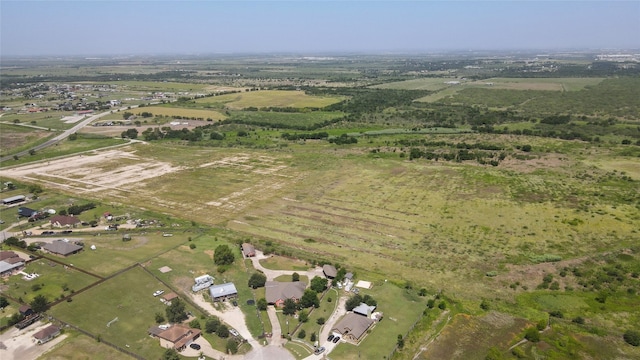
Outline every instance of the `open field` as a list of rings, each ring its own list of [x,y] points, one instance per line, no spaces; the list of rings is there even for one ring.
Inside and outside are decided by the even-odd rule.
[[[238,110],[250,107],[283,107],[306,108],[321,108],[339,102],[343,98],[335,97],[322,97],[306,95],[303,91],[260,90],[256,91],[224,95],[197,99],[196,103],[205,106],[208,104],[213,105],[219,105],[223,104],[226,108]]]
[[[372,88],[390,89],[407,90],[425,90],[436,91],[452,86],[446,83],[447,81],[451,81],[454,79],[450,78],[443,77],[441,78],[424,78],[387,83],[373,86]]]
[[[157,289],[166,289],[156,280],[139,267],[135,267],[81,294],[74,296],[72,302],[63,302],[53,307],[50,311],[53,316],[62,319],[82,329],[122,347],[148,358],[158,358],[164,350],[158,345],[158,339],[153,339],[147,335],[146,330],[155,324],[155,313],[164,313],[166,306],[151,294]],[[105,325],[116,318],[119,318],[108,327]]]
[[[53,360],[82,360],[86,359],[107,360],[118,358],[119,359],[134,359],[118,351],[109,346],[83,335],[78,334],[71,330],[65,330],[65,334],[71,334],[69,338],[65,339],[65,342],[46,353],[46,358]]]
[[[143,112],[149,112],[156,116],[163,116],[175,118],[190,118],[211,119],[215,121],[224,119],[225,115],[213,110],[207,110],[193,109],[174,107],[148,106],[140,108],[134,109],[130,111],[139,116]]]

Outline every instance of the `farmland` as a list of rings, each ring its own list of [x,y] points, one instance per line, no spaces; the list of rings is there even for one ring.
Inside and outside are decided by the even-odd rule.
[[[51,314],[150,359],[162,355],[159,346],[134,328],[147,329],[163,306],[149,294],[164,283],[187,296],[195,276],[211,274],[217,282],[233,281],[239,290],[239,308],[254,339],[273,329],[265,312],[246,302],[264,297],[264,289],[251,290],[246,284],[254,270],[249,261],[240,261],[239,243],[248,241],[265,253],[279,255],[261,261],[266,269],[302,271],[329,262],[375,284],[361,293],[373,296],[386,318],[373,327],[359,346],[340,342],[329,356],[336,359],[388,357],[393,359],[484,358],[490,350],[508,357],[636,358],[640,353],[621,338],[625,330],[638,330],[640,251],[638,247],[640,106],[634,96],[640,83],[635,75],[604,78],[584,65],[583,76],[567,75],[581,64],[545,77],[496,77],[492,70],[459,68],[460,84],[445,84],[455,78],[440,73],[421,77],[414,71],[401,72],[401,62],[387,75],[388,62],[364,59],[360,75],[349,62],[338,73],[314,66],[265,65],[255,79],[246,71],[242,88],[224,76],[218,82],[202,71],[196,85],[169,76],[163,81],[128,82],[126,91],[205,91],[223,87],[232,93],[180,98],[121,111],[152,114],[144,126],[156,129],[142,133],[130,143],[84,133],[35,154],[1,163],[0,178],[15,182],[17,189],[6,190],[4,197],[25,193],[35,185],[43,191],[33,206],[61,209],[57,202],[97,202],[100,207],[80,216],[88,222],[114,209],[135,218],[160,219],[156,227],[75,236],[97,246],[62,261],[108,280],[78,295],[51,307]],[[34,262],[28,266],[51,277],[40,290],[24,284],[7,287],[6,294],[27,302],[39,293],[58,298],[63,284],[76,291],[98,280],[82,274]],[[327,317],[343,290],[331,289],[301,329],[319,335],[318,317]],[[100,303],[105,310],[93,320],[83,316],[92,301],[120,289],[144,300],[140,309],[126,296]],[[25,139],[2,148],[4,154],[29,147],[43,131],[1,124]],[[214,248],[228,244],[237,258],[230,266],[213,266]],[[552,325],[540,333],[542,341],[519,344],[527,329],[543,321]],[[179,130],[166,128],[165,117],[210,119]],[[103,325],[118,315],[117,334]],[[13,221],[11,208],[2,210],[3,221]],[[288,344],[299,355],[309,351],[295,343]],[[223,348],[225,342],[212,335],[214,347]],[[340,86],[326,86],[328,79],[340,80]],[[250,60],[246,69],[261,68]],[[122,242],[125,231],[132,239]],[[367,77],[378,68],[378,77]],[[123,117],[116,111],[108,117]]]

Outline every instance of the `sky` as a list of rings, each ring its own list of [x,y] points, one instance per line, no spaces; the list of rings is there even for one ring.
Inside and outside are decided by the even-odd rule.
[[[276,53],[320,54],[325,53],[422,53],[459,50],[511,50],[620,49],[640,48],[640,1],[522,1],[347,1],[300,0],[282,1],[125,1],[105,0],[52,1],[0,0],[0,56],[52,55],[118,55]]]

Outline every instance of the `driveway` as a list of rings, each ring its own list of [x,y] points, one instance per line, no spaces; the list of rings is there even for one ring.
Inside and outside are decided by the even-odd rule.
[[[39,321],[24,329],[20,330],[13,327],[1,334],[0,335],[0,359],[5,360],[34,360],[40,357],[45,353],[64,340],[68,335],[63,334],[50,341],[41,345],[36,345],[33,341],[32,335],[50,325],[49,323],[45,323]]]
[[[260,264],[260,260],[267,259],[270,257],[263,254],[264,253],[256,249],[256,256],[249,258],[252,262],[254,268],[264,273],[268,280],[272,280],[279,276],[284,275],[291,275],[295,273],[306,276],[311,280],[314,276],[325,277],[321,267],[317,267],[311,270],[306,271],[286,270],[273,270],[265,268]]]

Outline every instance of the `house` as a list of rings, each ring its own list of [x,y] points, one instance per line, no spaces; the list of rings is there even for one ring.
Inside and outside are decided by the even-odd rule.
[[[371,316],[374,312],[376,308],[376,306],[370,306],[364,303],[360,303],[357,307],[353,308],[353,313],[368,317],[372,317]]]
[[[337,275],[337,270],[334,266],[329,264],[325,264],[324,266],[323,264],[323,272],[326,277],[330,279],[332,279],[336,277]]]
[[[4,205],[8,205],[18,203],[26,200],[26,197],[23,195],[15,195],[17,196],[9,197],[1,200]]]
[[[192,292],[197,292],[206,288],[208,288],[214,284],[214,279],[211,275],[206,274],[195,278],[195,283],[192,287]]]
[[[33,334],[34,341],[38,344],[43,344],[51,340],[57,336],[61,333],[61,329],[55,325],[51,325]]]
[[[160,326],[155,326],[147,330],[149,334],[160,339],[160,345],[164,348],[171,348],[180,351],[184,349],[201,335],[201,330],[192,328],[182,324],[177,324],[167,328]]]
[[[209,288],[210,295],[213,301],[223,301],[227,299],[237,297],[237,289],[233,283],[224,283],[226,284],[214,285]]]
[[[81,223],[81,220],[76,217],[72,216],[60,215],[56,215],[50,218],[50,220],[51,226],[60,228],[65,227],[71,227]]]
[[[66,256],[80,252],[83,248],[82,246],[65,241],[61,240],[57,240],[50,243],[48,243],[42,246],[42,249],[53,254],[61,255]]]
[[[352,341],[357,343],[362,339],[367,330],[371,327],[374,322],[374,320],[370,318],[353,313],[348,313],[335,325],[332,331],[340,334],[343,339]]]
[[[171,305],[171,303],[174,299],[178,298],[178,295],[174,292],[172,292],[165,295],[160,299],[163,303],[167,305]]]
[[[252,244],[246,243],[242,243],[241,248],[242,246],[242,252],[245,257],[253,257],[256,255],[254,246]]]
[[[300,281],[290,282],[266,281],[265,286],[266,293],[265,296],[268,304],[273,304],[277,307],[281,307],[286,299],[292,299],[297,302],[302,296],[306,287],[305,283]]]
[[[34,312],[29,305],[22,305],[21,307],[20,305],[19,312],[20,314],[26,317],[31,315],[35,313]]]

